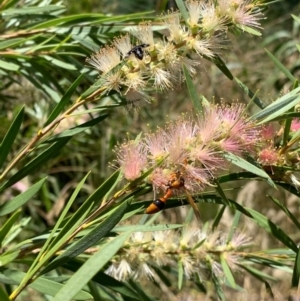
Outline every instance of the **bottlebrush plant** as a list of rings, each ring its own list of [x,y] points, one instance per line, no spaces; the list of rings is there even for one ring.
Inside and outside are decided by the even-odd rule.
[[[290,88],[269,104],[267,96],[254,93],[238,78],[233,76],[226,59],[232,51],[231,38],[250,39],[262,35],[267,3],[257,0],[176,0],[178,8],[154,17],[147,12],[118,16],[91,13],[66,16],[64,6],[54,0],[43,1],[3,1],[0,5],[2,20],[0,43],[2,57],[0,61],[1,74],[2,120],[0,155],[0,284],[0,300],[55,300],[206,300],[210,298],[224,300],[261,299],[261,292],[271,298],[279,300],[296,297],[300,274],[298,234],[300,228],[298,206],[300,193],[299,114],[300,90],[297,79],[268,51],[269,60],[291,80]],[[224,77],[241,87],[248,99],[247,103],[238,102],[215,104],[212,95],[199,95],[194,79],[200,79],[199,70],[207,71],[207,64],[217,67]],[[158,120],[164,125],[151,130],[142,125],[143,131],[137,136],[134,123],[125,128],[124,112],[119,109],[125,106],[130,114],[140,114],[165,105],[170,113],[174,103],[178,103],[184,86],[188,88],[189,96],[183,97],[186,103],[191,102],[193,109],[170,120]],[[121,138],[100,140],[116,132],[115,125],[125,129]],[[285,287],[281,289],[274,281],[280,278]],[[164,103],[154,101],[160,95],[164,96]],[[165,97],[175,91],[175,100]],[[300,24],[299,17],[293,16],[296,23]],[[133,133],[124,134],[129,127]]]

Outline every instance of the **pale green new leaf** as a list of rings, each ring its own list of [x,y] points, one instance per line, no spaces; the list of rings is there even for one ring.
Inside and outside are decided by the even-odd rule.
[[[186,24],[188,25],[188,21],[187,23],[189,16],[189,15],[185,5],[183,1],[181,0],[175,0],[181,15],[183,18]]]
[[[178,263],[178,289],[181,290],[183,283],[183,278],[184,272],[182,260],[179,260]]]
[[[234,287],[235,289],[236,285],[233,275],[229,266],[226,260],[223,255],[222,255],[220,259],[221,259],[221,263],[224,274],[228,282],[233,289]]]
[[[251,27],[249,27],[245,25],[240,24],[236,24],[237,25],[235,26],[243,31],[248,32],[248,33],[256,36],[260,36],[262,35],[261,32],[260,32],[257,30]]]
[[[0,68],[10,71],[15,71],[19,70],[20,66],[16,64],[9,62],[1,60],[0,61]]]

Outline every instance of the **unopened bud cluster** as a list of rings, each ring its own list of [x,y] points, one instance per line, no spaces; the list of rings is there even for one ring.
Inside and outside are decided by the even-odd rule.
[[[138,41],[133,45],[129,34],[116,38],[111,45],[105,46],[86,60],[100,73],[99,89],[104,95],[114,89],[130,103],[134,103],[142,99],[149,100],[150,92],[171,89],[174,85],[182,80],[183,65],[190,74],[194,74],[200,58],[205,58],[213,61],[226,47],[227,41],[227,33],[230,29],[242,31],[251,28],[254,33],[253,27],[260,28],[260,20],[262,15],[258,6],[258,1],[230,0],[209,0],[205,1],[195,0],[189,0],[185,2],[189,17],[185,24],[179,12],[170,12],[161,17],[166,37],[154,38],[151,23],[142,23],[131,33]],[[199,54],[197,58],[191,59],[193,53]]]
[[[178,267],[178,262],[182,265],[185,277],[189,279],[196,274],[200,275],[213,274],[218,277],[223,277],[223,271],[220,262],[222,257],[233,270],[237,269],[239,262],[243,262],[243,251],[251,242],[251,238],[243,234],[237,232],[233,234],[232,239],[228,242],[228,236],[218,231],[210,233],[189,227],[185,227],[181,233],[176,231],[137,232],[133,233],[128,241],[114,258],[106,273],[119,280],[125,280],[131,277],[136,278],[156,279],[157,276],[152,266],[169,266]]]
[[[291,121],[289,136],[289,141],[287,145],[283,145],[278,142],[282,141],[284,133],[284,128],[273,122],[262,127],[261,131],[262,143],[257,155],[257,160],[272,177],[277,180],[282,180],[291,183],[299,190],[300,188],[300,165],[299,140],[300,120],[296,118]],[[282,169],[279,167],[285,167]]]

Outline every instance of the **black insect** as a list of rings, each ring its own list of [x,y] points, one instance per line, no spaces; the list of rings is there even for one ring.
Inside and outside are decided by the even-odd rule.
[[[144,48],[146,48],[150,46],[151,45],[147,44],[143,43],[145,44],[141,44],[134,47],[126,54],[126,57],[131,56],[129,55],[134,54],[137,59],[142,60],[144,56]]]

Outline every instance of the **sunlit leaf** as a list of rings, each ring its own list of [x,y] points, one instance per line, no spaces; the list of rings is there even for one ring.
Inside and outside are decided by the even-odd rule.
[[[93,278],[115,254],[123,245],[125,241],[130,237],[130,233],[125,233],[110,241],[104,245],[102,245],[101,249],[86,261],[80,268],[67,282],[55,296],[52,301],[67,301],[72,300],[75,295],[85,286],[85,284]]]
[[[131,289],[127,283],[125,283],[121,282],[110,276],[100,271],[92,278],[93,281],[110,289],[124,296],[132,298],[136,300],[140,300],[139,296],[135,291]],[[81,267],[83,263],[80,263],[73,260],[72,260],[67,263],[63,265],[63,267],[72,271],[75,272]]]

